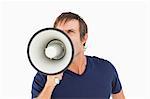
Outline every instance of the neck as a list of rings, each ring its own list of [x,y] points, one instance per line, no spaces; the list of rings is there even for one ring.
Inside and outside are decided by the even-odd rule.
[[[84,53],[80,53],[75,56],[74,57],[73,61],[69,67],[68,69],[73,72],[80,75],[85,71],[86,65],[86,55],[85,57]]]

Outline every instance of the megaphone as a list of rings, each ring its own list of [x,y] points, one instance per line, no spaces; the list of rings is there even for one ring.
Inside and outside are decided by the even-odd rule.
[[[66,70],[71,63],[73,59],[74,54],[74,50],[73,45],[70,38],[67,35],[67,34],[62,31],[58,29],[52,28],[46,28],[38,31],[32,36],[28,44],[27,51],[27,53],[29,61],[34,68],[38,71],[48,75],[54,75],[62,72]]]

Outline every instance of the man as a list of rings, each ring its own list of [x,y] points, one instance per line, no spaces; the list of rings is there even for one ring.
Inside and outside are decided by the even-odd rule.
[[[73,43],[74,49],[75,51],[73,60],[67,70],[60,74],[56,75],[43,75],[42,73],[38,72],[34,78],[33,84],[32,87],[32,98],[43,99],[73,99],[108,99],[112,95],[112,99],[125,99],[122,89],[122,87],[116,70],[112,64],[108,61],[97,57],[87,56],[84,55],[84,47],[88,37],[88,31],[87,26],[83,19],[78,15],[74,13],[69,12],[65,12],[60,15],[56,20],[54,24],[54,27],[63,31],[69,36]],[[55,78],[59,78],[61,80],[60,84],[56,84],[55,82]]]

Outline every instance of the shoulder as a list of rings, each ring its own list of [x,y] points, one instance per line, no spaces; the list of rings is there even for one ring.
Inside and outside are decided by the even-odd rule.
[[[44,74],[39,72],[37,72],[34,78],[35,81],[45,82],[47,78],[48,77]]]
[[[106,71],[111,72],[115,72],[116,70],[113,64],[109,61],[105,59],[97,57],[98,56],[87,56],[89,64],[90,64],[95,68]]]
[[[96,65],[96,64],[101,65],[107,65],[107,66],[111,65],[112,67],[112,63],[109,61],[105,59],[97,57],[98,56],[87,56],[89,62],[90,62]]]

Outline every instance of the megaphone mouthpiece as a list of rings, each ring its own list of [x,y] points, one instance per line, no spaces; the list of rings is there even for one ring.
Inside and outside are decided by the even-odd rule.
[[[53,59],[61,59],[65,54],[66,47],[65,46],[61,41],[57,40],[52,40],[54,41],[50,41],[50,42],[47,47],[46,49],[45,47],[45,53],[48,58]]]

